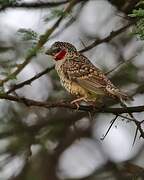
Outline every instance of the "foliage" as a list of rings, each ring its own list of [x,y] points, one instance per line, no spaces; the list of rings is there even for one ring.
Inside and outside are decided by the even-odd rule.
[[[52,9],[49,15],[45,17],[47,18],[44,19],[45,22],[55,19],[54,18],[62,17],[60,16],[65,16],[65,17],[69,15],[69,13],[63,11],[63,9]]]
[[[28,29],[22,28],[18,30],[18,34],[19,32],[21,36],[23,41],[30,41],[31,40],[35,42],[36,44],[36,41],[38,37],[38,36],[37,32],[36,32],[31,29]]]
[[[5,6],[11,4],[13,4],[17,2],[17,0],[0,0],[0,5]]]
[[[139,19],[138,20],[134,28],[132,33],[142,40],[144,40],[144,9],[140,8],[138,9],[134,9],[132,13],[133,14],[128,15],[131,17]]]

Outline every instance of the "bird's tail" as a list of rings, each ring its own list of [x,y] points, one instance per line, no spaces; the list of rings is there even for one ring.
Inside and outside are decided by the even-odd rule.
[[[133,99],[129,97],[126,93],[120,91],[116,94],[117,96],[120,100],[121,101],[128,101]]]
[[[112,88],[107,88],[107,92],[114,97],[120,100],[121,101],[128,101],[129,99],[129,101],[133,99],[130,97],[125,93],[121,91],[116,87],[115,86]]]

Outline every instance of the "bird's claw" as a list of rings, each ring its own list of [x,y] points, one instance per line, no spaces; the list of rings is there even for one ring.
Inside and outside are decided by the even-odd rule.
[[[78,110],[80,106],[76,100],[74,100],[69,103],[76,105],[77,108],[75,109]]]
[[[80,102],[83,100],[86,101],[85,97],[81,97],[79,98],[72,101],[71,100],[71,104],[75,104],[77,108],[77,111],[79,109],[80,105],[77,103]]]

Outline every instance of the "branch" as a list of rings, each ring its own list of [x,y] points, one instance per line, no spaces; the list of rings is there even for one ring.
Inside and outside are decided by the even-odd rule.
[[[135,7],[136,5],[140,0],[127,0],[123,7],[122,6],[121,11],[125,12],[127,14],[131,12]]]
[[[21,103],[26,105],[27,106],[34,106],[48,108],[54,108],[58,107],[61,108],[65,108],[77,110],[90,112],[105,113],[121,114],[126,113],[143,112],[144,110],[144,105],[138,106],[129,107],[125,108],[115,108],[101,107],[101,108],[94,106],[90,106],[80,105],[78,110],[77,107],[77,106],[68,102],[64,101],[54,102],[41,101],[37,101],[30,99],[22,97],[10,95],[4,94],[0,94],[0,99],[3,99],[12,101]]]
[[[30,62],[33,57],[37,55],[38,52],[43,46],[47,41],[50,36],[55,30],[59,25],[65,16],[65,14],[69,13],[72,9],[74,6],[75,5],[79,2],[81,2],[76,0],[71,0],[69,4],[64,11],[61,16],[50,29],[49,29],[42,35],[41,35],[39,40],[37,44],[26,57],[23,63],[18,65],[15,71],[13,72],[4,79],[2,80],[0,80],[0,86],[1,86],[6,82],[12,78],[10,77],[16,77],[17,74],[22,71],[25,66]]]
[[[127,60],[125,60],[121,62],[113,68],[105,73],[105,75],[107,75],[113,72],[119,68],[121,67],[119,66],[126,65],[132,61],[132,60],[136,60],[133,58],[135,58],[139,55],[137,54],[133,56]]]
[[[135,90],[131,95],[132,96],[134,96],[138,94],[143,94],[144,92],[144,83],[141,83]]]
[[[64,0],[60,2],[32,2],[28,3],[24,2],[18,3],[17,1],[16,3],[10,2],[8,3],[3,5],[3,4],[0,5],[1,7],[0,6],[0,11],[4,10],[8,8],[36,8],[34,9],[39,8],[51,8],[65,4],[69,2],[69,0]]]
[[[117,36],[123,32],[128,28],[137,22],[135,21],[137,20],[133,21],[132,21],[123,27],[115,31],[113,31],[106,37],[102,39],[98,39],[96,40],[92,43],[81,50],[78,52],[82,53],[87,51],[102,43],[105,43],[110,41]]]
[[[49,67],[47,68],[43,71],[37,74],[31,78],[25,81],[24,81],[21,83],[13,85],[6,93],[7,94],[8,94],[20,88],[21,88],[26,85],[29,85],[34,81],[44,75],[51,71],[54,67]]]
[[[57,102],[37,101],[30,99],[27,98],[10,95],[5,94],[1,94],[0,97],[0,99],[3,99],[12,101],[21,103],[26,105],[27,106],[32,106],[46,108],[50,109],[51,108],[56,108],[56,107],[60,108],[64,108],[73,109],[79,111],[91,112],[98,113],[111,113],[116,115],[116,117],[118,116],[122,116],[119,114],[127,113],[129,114],[139,112],[143,112],[144,110],[144,105],[140,106],[129,107],[125,108],[126,107],[118,108],[114,108],[102,107],[90,106],[86,106],[80,105],[78,109],[76,105],[69,103],[71,102]],[[131,118],[128,119],[134,122],[142,137],[144,138],[144,133],[142,128],[141,125],[143,122],[142,120],[141,122],[137,121],[133,116],[132,120]],[[135,142],[136,137],[135,135],[134,142]],[[137,136],[137,133],[136,134]]]
[[[130,118],[122,115],[118,115],[118,116],[128,120],[131,121],[133,121],[135,124],[137,128],[136,131],[133,143],[134,146],[136,139],[138,131],[138,129],[141,135],[141,137],[143,137],[144,139],[144,132],[141,126],[142,122],[143,124],[143,120],[141,121],[139,121],[134,118]]]

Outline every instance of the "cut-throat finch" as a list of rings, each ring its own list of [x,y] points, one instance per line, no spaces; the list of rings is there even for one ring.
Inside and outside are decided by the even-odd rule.
[[[115,99],[119,101],[121,101],[129,99],[129,98],[126,94],[122,92],[114,85],[112,83],[101,70],[94,66],[87,57],[77,51],[77,49],[71,44],[67,42],[55,42],[51,47],[51,48],[46,51],[46,54],[51,55],[53,58],[55,62],[55,68],[60,78],[61,83],[69,93],[70,93],[77,98],[71,102],[76,103],[83,101],[88,102],[97,102],[95,103],[102,101],[104,97],[110,97]]]

